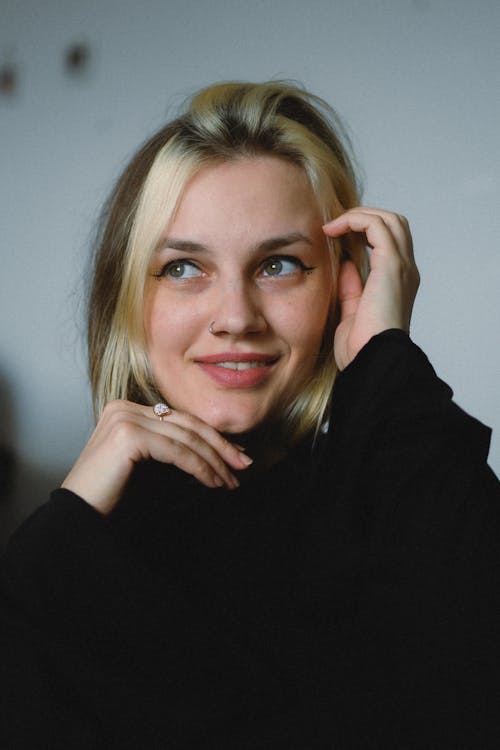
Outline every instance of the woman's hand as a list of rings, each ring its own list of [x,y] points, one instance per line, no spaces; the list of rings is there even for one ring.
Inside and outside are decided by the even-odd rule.
[[[337,238],[350,232],[361,232],[365,234],[367,243],[372,249],[370,255],[370,270],[364,289],[354,262],[347,260],[342,263],[339,274],[337,293],[341,314],[340,322],[336,330],[334,344],[336,361],[341,370],[347,366],[372,336],[391,328],[399,328],[408,332],[412,308],[420,279],[414,259],[412,241],[408,223],[405,217],[382,210],[363,207],[358,207],[349,210],[324,226],[323,231],[330,237]]]
[[[240,470],[245,468],[253,462],[236,446],[227,441],[221,434],[204,422],[189,414],[173,410],[162,420],[154,414],[153,408],[122,400],[117,400],[107,404],[94,432],[61,487],[73,491],[103,514],[108,514],[117,503],[135,464],[143,460],[151,459],[175,465],[209,487],[237,488],[239,482],[227,466]]]

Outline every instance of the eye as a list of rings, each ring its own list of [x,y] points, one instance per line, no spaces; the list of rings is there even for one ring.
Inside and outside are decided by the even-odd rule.
[[[297,273],[297,271],[307,271],[312,269],[304,265],[300,259],[287,256],[268,258],[263,267],[263,275],[267,277],[276,276],[285,276]]]
[[[199,277],[203,275],[203,272],[193,263],[189,261],[172,261],[164,266],[158,277],[168,277],[174,279],[186,279]]]

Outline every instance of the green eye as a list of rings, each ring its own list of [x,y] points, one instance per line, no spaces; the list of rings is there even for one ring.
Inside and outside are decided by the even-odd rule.
[[[162,275],[164,275],[174,279],[181,279],[192,278],[200,276],[203,273],[195,265],[189,262],[183,262],[175,261],[166,265]]]
[[[170,266],[167,270],[167,274],[175,278],[179,278],[182,277],[184,272],[185,268],[184,264],[177,264]]]
[[[274,260],[267,264],[265,271],[267,275],[278,275],[282,273],[283,267],[283,263],[278,260]]]
[[[275,276],[285,276],[297,273],[300,269],[305,270],[305,267],[299,259],[288,257],[283,257],[279,258],[272,258],[267,261],[263,268],[263,274],[268,277]]]

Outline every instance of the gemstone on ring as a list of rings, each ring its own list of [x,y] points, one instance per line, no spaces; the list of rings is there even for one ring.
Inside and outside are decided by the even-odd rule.
[[[157,416],[162,420],[166,416],[170,414],[172,410],[167,404],[162,403],[158,403],[153,407],[153,413]]]

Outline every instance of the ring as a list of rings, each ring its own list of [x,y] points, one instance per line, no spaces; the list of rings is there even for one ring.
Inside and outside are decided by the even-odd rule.
[[[171,414],[172,410],[169,406],[164,403],[157,403],[153,408],[154,414],[160,418],[160,421],[163,421],[163,418]]]

